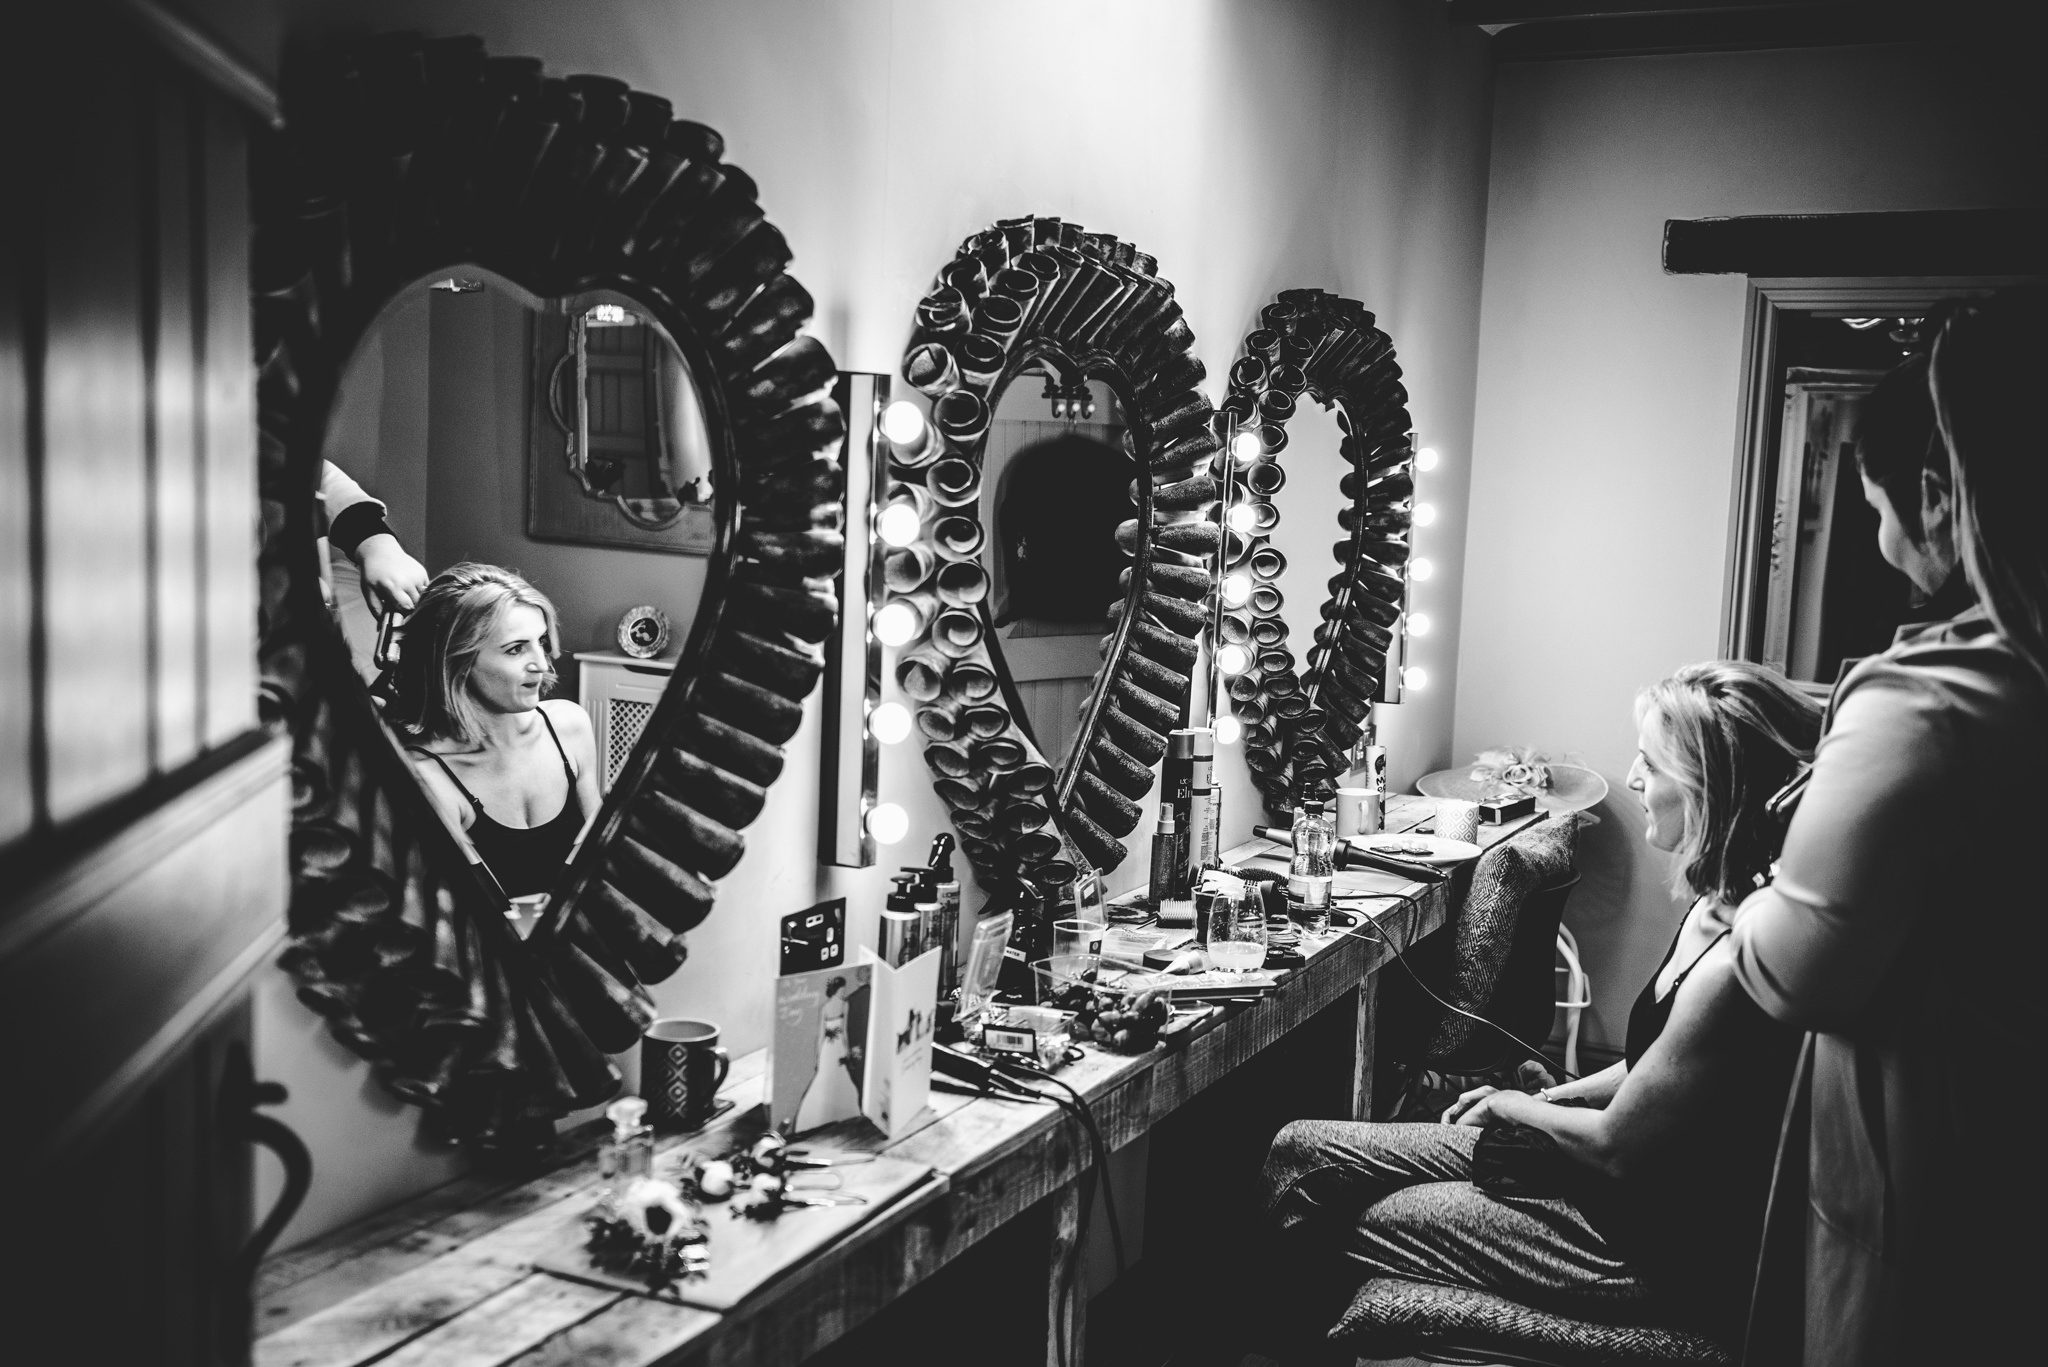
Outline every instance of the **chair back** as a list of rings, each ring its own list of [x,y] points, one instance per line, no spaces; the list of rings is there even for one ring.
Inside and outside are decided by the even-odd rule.
[[[1408,967],[1430,990],[1421,990],[1409,973],[1395,968],[1384,979],[1380,1026],[1385,1036],[1385,1056],[1403,1065],[1451,1073],[1484,1073],[1516,1062],[1526,1054],[1499,1031],[1439,1004],[1431,995],[1487,1020],[1540,1048],[1555,1016],[1554,945],[1565,902],[1578,877],[1574,866],[1577,818],[1569,816],[1533,827],[1492,847],[1478,862],[1448,926],[1406,954]]]

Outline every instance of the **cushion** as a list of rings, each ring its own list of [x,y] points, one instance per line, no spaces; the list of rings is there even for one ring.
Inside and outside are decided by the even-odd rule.
[[[1644,1325],[1608,1324],[1542,1312],[1486,1292],[1391,1278],[1366,1280],[1327,1337],[1330,1342],[1365,1356],[1379,1358],[1447,1353],[1465,1355],[1475,1362],[1540,1365],[1544,1367],[1705,1367],[1735,1364],[1736,1357],[1708,1337],[1682,1330]]]

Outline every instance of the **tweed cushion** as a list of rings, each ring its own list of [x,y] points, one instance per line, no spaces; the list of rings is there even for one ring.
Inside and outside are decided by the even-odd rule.
[[[1574,869],[1578,829],[1585,818],[1572,813],[1538,823],[1491,847],[1473,868],[1471,882],[1447,934],[1409,954],[1413,965],[1445,1000],[1468,1011],[1489,1014],[1515,941],[1515,928],[1530,894],[1569,877]],[[1446,1011],[1403,980],[1393,978],[1384,1014],[1392,1016],[1393,1037],[1388,1040],[1394,1058],[1415,1063],[1449,1058],[1472,1042],[1476,1031],[1493,1036],[1470,1018]],[[1546,961],[1544,986],[1551,984]]]
[[[1541,1312],[1486,1292],[1391,1278],[1366,1280],[1327,1337],[1331,1343],[1372,1358],[1447,1354],[1450,1360],[1564,1367],[1707,1367],[1735,1364],[1735,1357],[1712,1340],[1687,1331],[1650,1326],[1601,1323]]]

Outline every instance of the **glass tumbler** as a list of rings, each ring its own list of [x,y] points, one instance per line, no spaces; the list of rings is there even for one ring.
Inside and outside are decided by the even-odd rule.
[[[1255,885],[1240,899],[1218,898],[1211,914],[1208,951],[1215,969],[1231,972],[1250,972],[1263,966],[1267,948],[1267,929],[1263,899]]]

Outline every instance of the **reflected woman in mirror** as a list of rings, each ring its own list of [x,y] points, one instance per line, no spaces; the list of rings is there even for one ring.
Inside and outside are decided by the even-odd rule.
[[[397,674],[396,698],[386,717],[401,731],[424,788],[445,819],[464,832],[509,899],[548,893],[600,804],[594,732],[586,712],[574,701],[545,699],[557,676],[552,664],[559,638],[555,612],[549,600],[518,574],[495,566],[464,561],[429,582],[407,624]]]
[[[1629,1323],[1676,1323],[1733,1344],[1740,1336],[1797,1034],[1758,1018],[1749,1034],[1712,1051],[1683,1048],[1666,1024],[1689,980],[1730,974],[1727,940],[1737,907],[1768,871],[1776,833],[1764,804],[1810,758],[1819,733],[1820,706],[1774,673],[1741,661],[1690,665],[1642,693],[1637,702],[1639,750],[1628,780],[1645,813],[1645,842],[1674,858],[1674,886],[1691,901],[1668,953],[1630,1012],[1623,1062],[1532,1095],[1483,1087],[1465,1093],[1437,1123],[1293,1122],[1275,1138],[1263,1174],[1264,1209],[1303,1285],[1334,1299],[1375,1275],[1476,1289],[1554,1313]]]

